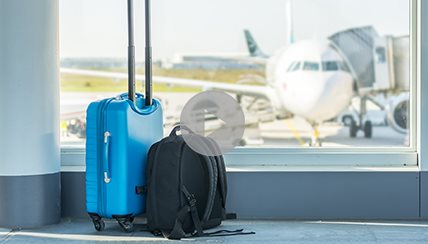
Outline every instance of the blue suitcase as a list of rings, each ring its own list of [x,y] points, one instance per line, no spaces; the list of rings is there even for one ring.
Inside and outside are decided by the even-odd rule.
[[[132,18],[132,0],[128,0],[129,30],[131,34],[129,40],[129,89],[128,94],[123,94],[115,98],[111,98],[91,103],[87,110],[86,165],[86,203],[87,211],[93,222],[96,230],[100,231],[104,229],[105,225],[102,218],[115,218],[124,231],[128,232],[133,230],[133,218],[145,212],[145,173],[148,149],[163,137],[162,109],[158,100],[151,98],[151,52],[146,52],[146,96],[135,94],[135,68]],[[148,11],[146,11],[146,24],[150,25]],[[146,36],[150,34],[150,28],[146,29]],[[150,47],[149,40],[146,46]]]

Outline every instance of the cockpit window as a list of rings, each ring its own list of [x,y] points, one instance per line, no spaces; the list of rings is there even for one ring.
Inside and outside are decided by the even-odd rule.
[[[320,67],[319,63],[313,62],[311,62],[305,61],[303,65],[303,70],[312,71],[318,71]]]
[[[338,62],[334,61],[324,61],[326,62],[322,62],[322,70],[325,71],[335,71],[339,70],[339,67]]]
[[[293,62],[289,67],[287,71],[287,72],[291,72],[299,70],[300,68],[301,63],[299,62]]]
[[[293,67],[292,71],[296,71],[300,69],[301,63],[302,62],[297,62],[295,66]]]
[[[289,67],[288,66],[287,72],[290,72],[293,68],[295,66],[296,62],[292,62]]]

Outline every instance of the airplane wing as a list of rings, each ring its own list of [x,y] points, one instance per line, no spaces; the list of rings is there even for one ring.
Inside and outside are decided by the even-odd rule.
[[[247,85],[233,84],[221,82],[208,81],[192,79],[158,76],[154,76],[152,80],[156,83],[189,87],[203,88],[201,89],[206,90],[219,90],[227,92],[258,97],[269,98],[269,94],[271,93],[271,89],[269,87],[265,86]],[[126,73],[115,72],[101,71],[85,70],[77,69],[61,68],[61,73],[66,74],[80,75],[97,77],[101,77],[113,79],[128,79],[128,74]],[[136,75],[136,80],[144,81],[145,79],[144,75]]]

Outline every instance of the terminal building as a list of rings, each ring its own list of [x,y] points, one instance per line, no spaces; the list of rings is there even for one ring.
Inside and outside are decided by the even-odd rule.
[[[198,69],[213,70],[236,69],[240,69],[244,70],[253,69],[263,69],[263,65],[252,62],[248,59],[248,54],[226,54],[222,55],[217,53],[215,54],[176,54],[172,62],[166,62],[163,66],[167,68],[180,69]]]

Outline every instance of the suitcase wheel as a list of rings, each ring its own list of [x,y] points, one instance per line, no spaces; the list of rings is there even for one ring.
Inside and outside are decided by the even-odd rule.
[[[105,228],[105,223],[99,215],[95,214],[90,214],[90,216],[94,225],[95,229],[98,231],[103,231]]]
[[[95,229],[98,231],[103,231],[105,228],[105,223],[104,221],[100,219],[101,220],[93,221]]]
[[[124,232],[128,233],[133,232],[134,228],[134,226],[132,222],[133,218],[129,218],[125,219],[118,219],[118,222]]]

